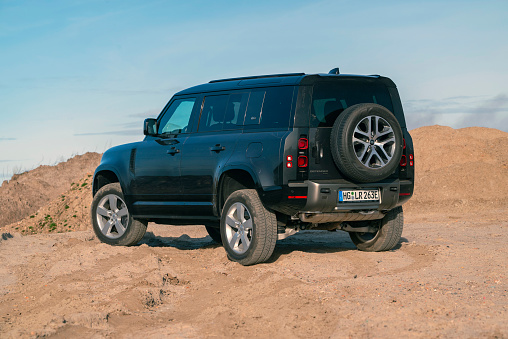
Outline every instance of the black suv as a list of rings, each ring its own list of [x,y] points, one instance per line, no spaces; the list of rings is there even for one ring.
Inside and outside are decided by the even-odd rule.
[[[94,176],[91,215],[94,230],[99,240],[112,245],[134,245],[142,239],[149,221],[173,225],[204,224],[212,239],[223,244],[230,259],[246,265],[268,261],[278,240],[305,229],[346,230],[358,249],[366,251],[383,251],[392,249],[399,242],[403,226],[402,205],[412,196],[414,185],[414,164],[412,140],[406,128],[403,110],[396,85],[388,78],[377,75],[364,76],[339,74],[337,68],[326,74],[283,74],[216,80],[184,90],[175,94],[157,118],[144,120],[144,141],[114,147],[105,152]]]

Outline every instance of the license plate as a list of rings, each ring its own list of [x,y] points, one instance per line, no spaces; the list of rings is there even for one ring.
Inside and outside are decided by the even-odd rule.
[[[349,202],[380,202],[380,197],[379,190],[339,190],[338,199],[340,203]]]

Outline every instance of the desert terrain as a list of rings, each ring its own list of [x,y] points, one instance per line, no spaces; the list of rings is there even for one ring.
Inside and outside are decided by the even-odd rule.
[[[404,207],[405,224],[400,244],[392,251],[377,253],[358,252],[346,232],[304,231],[278,242],[274,254],[268,263],[245,267],[228,260],[224,250],[208,236],[203,226],[172,226],[149,224],[147,233],[137,247],[115,247],[100,243],[94,236],[89,220],[91,197],[91,176],[100,159],[100,154],[88,153],[56,166],[44,166],[14,177],[0,186],[0,338],[155,338],[170,337],[199,338],[203,337],[278,338],[504,338],[508,337],[508,151],[508,133],[493,129],[475,127],[455,130],[444,126],[428,126],[411,131],[415,147],[416,180],[414,197]]]

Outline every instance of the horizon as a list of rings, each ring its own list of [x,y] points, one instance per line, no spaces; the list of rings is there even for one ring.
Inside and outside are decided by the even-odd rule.
[[[409,130],[437,124],[454,128],[487,127],[508,132],[508,87],[503,83],[508,73],[508,46],[506,42],[508,3],[500,1],[473,2],[469,1],[430,1],[423,3],[409,3],[402,1],[375,2],[321,1],[309,3],[302,1],[215,2],[211,3],[197,1],[179,2],[146,1],[141,4],[134,1],[56,1],[46,4],[30,1],[0,1],[0,74],[0,184],[17,172],[67,160],[73,155],[94,152],[102,153],[111,146],[142,140],[142,124],[145,117],[156,117],[173,94],[182,89],[215,79],[262,74],[301,72],[308,73],[326,73],[337,66],[345,74],[381,74],[391,78],[398,86]]]

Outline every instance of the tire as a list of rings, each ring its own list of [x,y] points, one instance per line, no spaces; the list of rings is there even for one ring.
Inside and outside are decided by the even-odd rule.
[[[398,167],[402,153],[403,145],[402,131],[396,118],[387,108],[377,104],[357,104],[346,109],[337,118],[333,126],[330,139],[332,156],[339,170],[348,178],[358,182],[375,182],[386,178],[392,174]]]
[[[370,223],[370,225],[380,229],[375,233],[371,233],[349,232],[350,238],[360,251],[374,252],[387,251],[392,249],[399,243],[403,228],[403,212],[402,207],[397,207],[389,211],[383,219],[365,222],[358,222],[361,223]]]
[[[265,262],[270,258],[274,250],[277,239],[277,223],[275,214],[264,207],[255,189],[243,189],[232,193],[226,201],[222,211],[220,229],[223,245],[227,253],[230,260],[235,261],[245,266]]]
[[[129,246],[137,244],[143,237],[146,232],[147,223],[139,220],[133,219],[127,208],[123,194],[119,183],[112,183],[102,187],[96,194],[93,199],[91,207],[91,218],[94,231],[99,240],[110,245]]]
[[[218,243],[221,244],[222,244],[222,240],[221,236],[220,227],[212,227],[214,226],[205,225],[206,230],[213,241]]]

